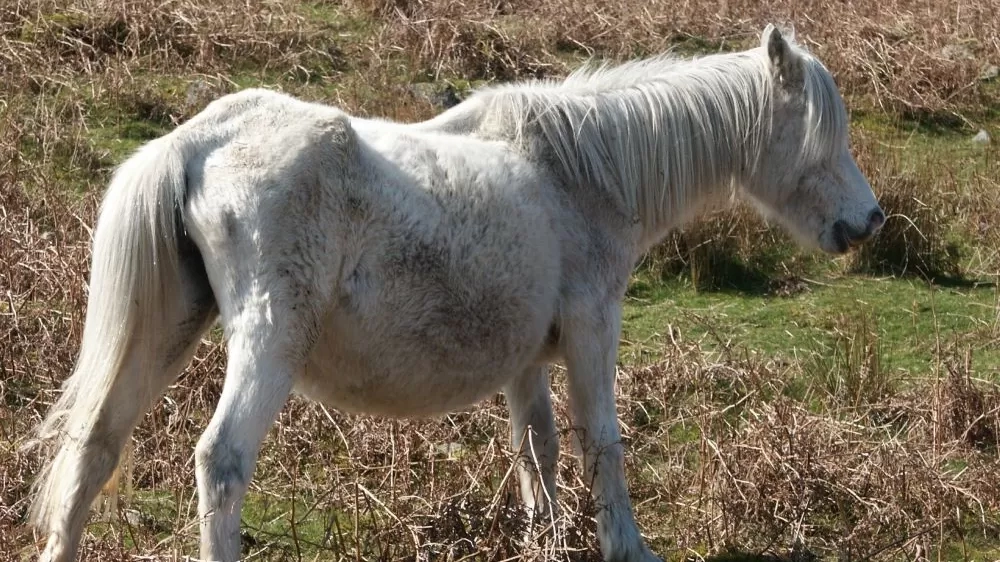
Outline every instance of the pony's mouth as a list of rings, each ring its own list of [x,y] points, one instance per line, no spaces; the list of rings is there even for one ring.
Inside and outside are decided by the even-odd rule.
[[[859,230],[852,228],[845,220],[837,220],[833,226],[833,239],[836,249],[836,253],[844,254],[861,245],[872,238],[877,229],[870,228],[865,230]]]

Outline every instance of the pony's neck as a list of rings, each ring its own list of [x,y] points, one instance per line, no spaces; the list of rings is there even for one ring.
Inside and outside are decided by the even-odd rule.
[[[641,228],[641,245],[648,246],[663,238],[671,228],[731,195],[733,187],[751,174],[770,131],[772,78],[762,49],[735,54],[716,55],[689,62],[660,58],[573,75],[561,83],[533,83],[508,86],[484,92],[482,100],[485,120],[492,128],[509,131],[514,140],[542,162],[549,163],[571,189],[597,189]]]

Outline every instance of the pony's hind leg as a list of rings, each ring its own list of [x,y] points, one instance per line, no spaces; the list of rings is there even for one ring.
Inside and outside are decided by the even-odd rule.
[[[123,449],[140,418],[187,364],[201,336],[216,316],[215,302],[200,264],[185,264],[182,270],[181,288],[174,294],[166,295],[167,310],[172,311],[166,322],[173,329],[163,329],[155,358],[141,358],[138,345],[125,357],[121,369],[105,393],[98,397],[88,396],[83,400],[83,393],[98,391],[85,386],[67,388],[69,402],[56,408],[65,407],[66,425],[60,430],[66,434],[59,439],[52,462],[42,476],[38,504],[34,506],[36,520],[41,521],[49,534],[41,562],[70,562],[75,556],[79,539],[95,498],[114,473]],[[93,412],[84,412],[80,404],[93,404]],[[159,368],[146,369],[142,366],[154,366]]]
[[[242,504],[252,476],[259,451],[268,431],[290,394],[296,376],[312,346],[316,330],[316,315],[306,311],[309,305],[280,305],[281,300],[264,305],[245,306],[235,321],[227,321],[228,343],[228,366],[220,399],[209,425],[197,444],[195,458],[198,489],[201,542],[201,558],[215,562],[231,562],[239,559],[241,553],[239,535]]]
[[[559,449],[559,441],[556,432],[547,372],[547,366],[533,366],[503,388],[510,413],[512,448],[518,452],[517,470],[522,500],[533,516],[552,516],[556,513],[555,492],[555,470]]]

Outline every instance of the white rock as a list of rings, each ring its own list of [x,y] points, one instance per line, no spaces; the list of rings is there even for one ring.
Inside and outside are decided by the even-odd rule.
[[[979,144],[987,144],[991,141],[989,133],[986,130],[980,129],[976,135],[972,138],[972,142]]]

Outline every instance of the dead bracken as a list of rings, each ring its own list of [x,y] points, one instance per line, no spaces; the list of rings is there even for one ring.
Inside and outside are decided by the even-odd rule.
[[[589,54],[620,60],[674,46],[686,53],[740,48],[756,38],[761,21],[780,15],[797,22],[797,36],[828,63],[856,116],[880,127],[919,127],[969,146],[984,108],[997,103],[996,81],[979,80],[984,65],[999,60],[1000,1],[896,4],[777,2],[682,3],[654,10],[647,2],[486,1],[273,2],[252,11],[236,0],[108,3],[46,0],[14,3],[0,14],[0,337],[0,561],[28,559],[38,548],[24,524],[27,488],[39,467],[37,458],[19,452],[76,359],[85,304],[90,230],[108,173],[135,145],[189,118],[217,95],[260,82],[367,113],[407,120],[426,118],[439,109],[412,91],[412,82],[449,83],[460,92],[485,80],[560,75]],[[991,373],[979,372],[966,346],[924,335],[936,358],[923,374],[904,380],[879,380],[873,345],[850,348],[861,359],[821,363],[755,354],[738,346],[709,350],[664,327],[665,335],[620,368],[618,404],[631,464],[626,467],[640,524],[655,551],[672,561],[730,554],[729,560],[895,559],[956,558],[1000,541],[999,391]],[[345,415],[297,400],[286,407],[261,453],[243,536],[246,557],[256,560],[552,560],[599,560],[590,502],[566,432],[559,478],[563,525],[558,533],[531,523],[517,507],[505,407],[500,397],[467,411],[432,420],[402,422]],[[92,524],[81,550],[82,560],[179,560],[198,549],[192,449],[217,400],[225,358],[216,333],[133,436],[132,496],[121,499],[117,522]],[[886,233],[846,268],[869,274],[943,278],[996,276],[997,255],[953,245],[956,231],[970,247],[997,248],[998,159],[963,176],[949,169],[932,176],[898,160],[881,137],[861,131],[851,145],[879,195],[893,204]],[[645,263],[665,276],[696,276],[705,290],[728,289],[734,273],[754,282],[748,293],[793,298],[802,290],[803,260],[778,251],[786,241],[741,209],[689,228]],[[556,369],[552,377],[560,428],[567,424],[564,376]],[[971,58],[938,56],[946,46],[960,43]]]

